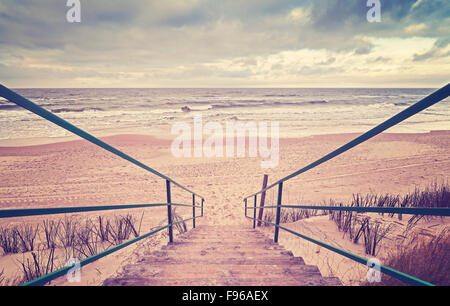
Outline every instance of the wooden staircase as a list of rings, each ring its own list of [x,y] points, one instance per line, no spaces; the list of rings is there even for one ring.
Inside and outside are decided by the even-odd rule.
[[[137,263],[126,265],[118,277],[106,279],[103,284],[108,285],[179,286],[313,286],[342,285],[337,278],[323,278],[316,266],[306,265],[301,257],[294,257],[293,254],[255,230],[239,226],[209,226],[203,225],[191,230],[184,234],[177,237],[175,242],[163,247],[161,251],[148,251]]]

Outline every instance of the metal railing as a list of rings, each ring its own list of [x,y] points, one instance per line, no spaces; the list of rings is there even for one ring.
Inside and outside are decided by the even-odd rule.
[[[167,212],[168,224],[154,229],[150,232],[108,249],[97,254],[84,259],[79,262],[80,267],[88,264],[165,229],[168,229],[169,242],[173,242],[173,226],[183,222],[192,220],[194,229],[196,225],[195,220],[203,216],[204,198],[196,193],[150,167],[75,126],[0,84],[0,96],[28,110],[53,123],[130,162],[147,171],[165,180],[165,184],[167,200],[167,203],[118,205],[100,206],[67,207],[45,208],[23,209],[14,209],[0,210],[0,218],[6,218],[45,215],[112,210],[143,208],[167,206]],[[69,272],[76,265],[73,264],[23,284],[24,286],[33,285],[43,285]],[[172,203],[171,183],[192,195],[192,204],[180,203]],[[188,218],[177,222],[173,222],[172,213],[172,206],[179,206],[192,207],[192,218]],[[196,208],[201,209],[201,213],[198,217],[196,213]],[[196,198],[201,200],[201,205],[196,205]]]
[[[450,208],[446,207],[432,207],[428,208],[418,207],[376,207],[314,206],[282,205],[283,183],[290,179],[295,177],[322,164],[381,133],[391,127],[448,97],[450,93],[450,83],[394,116],[328,154],[306,166],[292,173],[255,193],[248,196],[244,197],[245,213],[245,217],[253,220],[253,228],[256,228],[256,220],[274,226],[274,242],[278,242],[279,229],[281,229],[353,260],[362,264],[373,267],[373,263],[366,259],[312,238],[289,229],[280,225],[280,218],[281,208],[295,208],[332,211],[333,210],[363,212],[390,213],[419,215],[440,216],[450,216]],[[257,202],[257,196],[276,186],[278,186],[277,206],[266,206],[263,208],[276,208],[276,214],[275,223],[270,222],[256,218]],[[412,285],[433,285],[427,282],[388,267],[381,265],[379,271]],[[249,207],[248,199],[254,197],[254,202],[253,207]],[[247,216],[247,211],[253,209],[253,217]]]

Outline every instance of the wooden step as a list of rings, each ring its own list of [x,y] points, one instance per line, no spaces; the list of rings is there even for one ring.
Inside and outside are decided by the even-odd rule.
[[[335,277],[324,277],[324,279],[327,284],[327,286],[343,286],[343,285],[339,278]]]
[[[179,235],[174,242],[167,245],[156,251],[152,250],[145,250],[141,253],[141,257],[124,267],[117,277],[105,280],[104,285],[141,285],[156,286],[165,285],[208,286],[212,285],[235,286],[331,286],[340,285],[340,280],[333,278],[323,278],[316,266],[306,265],[301,257],[294,257],[292,252],[286,250],[261,233],[255,230],[238,226],[199,226],[189,232]]]
[[[238,243],[253,242],[268,243],[273,240],[266,238],[268,237],[262,237],[254,236],[256,237],[240,236],[232,236],[226,235],[228,236],[222,236],[214,237],[208,236],[198,237],[196,236],[188,237],[181,239],[177,239],[177,241],[182,241],[180,242],[188,241],[192,242],[209,241],[214,242],[212,241],[221,242],[221,241]]]
[[[225,264],[256,265],[275,265],[279,264],[281,265],[285,264],[296,265],[304,265],[305,263],[301,257],[283,256],[273,256],[261,258],[242,258],[230,257],[226,258],[222,257],[202,257],[201,259],[195,258],[185,257],[179,258],[181,257],[168,256],[164,257],[154,256],[147,256],[136,261],[143,264],[156,264],[160,265],[169,264],[176,264],[180,263],[189,264]]]
[[[175,278],[159,279],[158,280],[152,279],[125,276],[106,280],[103,285],[108,286],[327,286],[322,281],[314,279],[310,280],[300,280],[290,277],[273,277],[262,279],[239,279],[235,277],[223,277],[219,279],[214,279],[210,278],[206,279],[179,279]]]
[[[211,284],[229,283],[232,281],[234,285],[269,285],[274,285],[274,279],[278,280],[275,285],[308,285],[329,285],[321,275],[316,266],[302,265],[284,265],[262,266],[254,265],[250,266],[236,265],[208,265],[204,267],[200,267],[197,265],[183,265],[177,264],[166,266],[159,266],[141,265],[137,264],[127,266],[121,279],[120,283],[128,282],[137,285],[166,285],[175,284],[204,285],[206,280]],[[216,281],[211,283],[211,279]]]
[[[242,244],[222,243],[221,242],[215,243],[201,243],[189,242],[191,243],[179,244],[170,244],[166,246],[162,247],[162,250],[178,250],[182,251],[187,250],[209,250],[228,251],[237,250],[241,251],[260,250],[285,250],[283,247],[275,244],[250,243],[246,244]]]
[[[194,239],[179,239],[168,245],[178,245],[187,244],[191,243],[207,245],[222,244],[244,245],[250,244],[254,245],[259,244],[273,245],[277,245],[279,244],[273,242],[273,240],[269,239],[261,239],[241,240],[237,240],[233,238],[206,239],[196,239],[192,238]]]
[[[316,266],[308,265],[294,265],[290,264],[262,265],[218,264],[205,265],[187,264],[145,265],[139,263],[127,265],[124,269],[124,273],[128,275],[162,278],[178,277],[179,279],[186,278],[194,279],[201,278],[231,277],[234,276],[242,279],[249,278],[264,278],[274,276],[280,276],[301,274],[304,277],[312,277],[316,276],[321,277],[321,274]]]
[[[237,250],[226,250],[208,249],[204,249],[182,250],[175,249],[171,250],[167,250],[157,251],[152,255],[167,256],[186,257],[199,258],[208,257],[239,258],[255,258],[267,256],[276,255],[293,256],[292,251],[280,250]]]

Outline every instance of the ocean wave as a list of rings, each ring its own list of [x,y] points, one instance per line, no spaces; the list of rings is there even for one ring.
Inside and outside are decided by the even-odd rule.
[[[254,102],[247,104],[242,103],[220,104],[212,104],[210,108],[210,109],[231,108],[252,107],[259,106],[257,107],[264,106],[294,106],[309,105],[313,105],[328,104],[328,101],[323,100],[301,101],[293,101],[289,102],[275,101],[271,102],[263,101],[257,101],[255,100]]]
[[[323,100],[313,100],[311,101],[297,101],[287,102],[275,101],[270,104],[273,105],[291,105],[289,106],[296,105],[305,105],[326,104],[330,102]]]
[[[194,101],[196,100],[189,101],[182,100],[178,101],[173,101],[162,103],[160,104],[165,105],[178,105],[185,104],[183,105],[190,104],[195,104],[206,105],[211,104],[212,101]]]
[[[304,103],[311,104],[327,104],[328,102],[324,100],[319,100],[315,101],[308,101]]]
[[[4,105],[0,104],[0,110],[7,110],[18,109],[21,107],[17,105],[2,104]]]
[[[268,94],[264,95],[264,97],[294,97],[299,95],[296,94]]]
[[[90,110],[97,111],[104,111],[104,109],[96,107],[88,107],[84,108],[65,108],[53,109],[52,112],[55,113],[60,113],[73,112],[77,112],[92,111]]]
[[[440,116],[444,116],[449,117],[450,115],[450,114],[439,113],[431,111],[422,111],[421,114],[424,115]]]
[[[376,108],[380,109],[378,108],[387,109],[392,108],[397,105],[394,104],[396,103],[390,103],[382,102],[384,103],[380,103],[368,104],[367,107]]]
[[[251,105],[241,104],[212,104],[209,109],[214,109],[231,108],[237,108],[244,107],[248,107]]]
[[[309,100],[307,101],[274,101],[269,104],[269,106],[272,105],[281,105],[294,106],[309,105],[324,104],[328,104],[329,102],[330,101],[322,100]]]
[[[409,106],[410,104],[411,103],[401,102],[397,102],[393,104],[396,106]]]

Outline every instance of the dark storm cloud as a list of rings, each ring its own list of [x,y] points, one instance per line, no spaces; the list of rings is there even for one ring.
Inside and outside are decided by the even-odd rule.
[[[405,26],[416,23],[430,22],[426,33],[430,36],[437,35],[439,39],[448,41],[448,35],[441,32],[439,25],[450,15],[449,6],[445,1],[429,0],[422,1],[414,8],[415,0],[382,0],[382,23],[369,23],[366,19],[367,8],[365,0],[341,1],[337,0],[301,1],[258,0],[242,1],[139,1],[135,0],[125,1],[82,1],[82,23],[76,25],[65,22],[66,1],[25,1],[3,0],[0,12],[0,44],[14,45],[41,48],[62,48],[69,43],[85,44],[87,48],[94,35],[88,35],[83,39],[87,31],[98,31],[107,37],[97,37],[107,42],[109,35],[113,38],[118,29],[123,33],[127,29],[136,28],[151,34],[152,30],[173,34],[174,30],[181,28],[186,39],[193,39],[192,44],[202,43],[198,34],[203,32],[208,39],[208,33],[217,35],[217,40],[222,40],[225,44],[234,44],[234,48],[239,48],[244,52],[248,52],[249,46],[245,46],[245,41],[231,37],[231,33],[223,33],[218,29],[217,24],[229,24],[240,35],[246,35],[256,53],[280,49],[313,48],[327,48],[336,50],[353,48],[358,53],[369,51],[370,46],[351,40],[357,35],[386,37],[404,35],[402,31]],[[301,27],[292,23],[286,17],[289,12],[296,7],[310,8],[310,20]]]
[[[415,54],[410,60],[416,62],[445,57],[447,53],[441,50],[447,47],[450,41],[448,34],[449,28],[450,6],[448,0],[381,0],[382,23],[369,23],[366,18],[368,8],[365,0],[307,0],[303,1],[257,0],[238,1],[234,0],[187,0],[183,1],[101,0],[82,1],[82,22],[70,24],[65,20],[67,9],[65,0],[0,0],[0,63],[9,67],[17,56],[21,56],[50,64],[73,66],[87,74],[114,66],[116,70],[127,69],[143,70],[152,75],[180,76],[175,71],[180,70],[181,75],[192,76],[196,73],[231,78],[251,76],[251,71],[246,69],[213,73],[202,64],[239,58],[243,61],[255,61],[254,57],[275,54],[283,51],[310,50],[321,50],[352,54],[356,56],[372,55],[375,51],[374,44],[366,37],[389,38],[428,37],[436,40],[434,47]],[[295,70],[308,74],[339,72],[337,67],[331,67],[327,70],[311,67]],[[405,31],[406,27],[423,24],[420,31]],[[68,72],[58,71],[57,74],[74,76],[81,72],[72,71]],[[28,76],[32,68],[23,69],[23,73]],[[8,75],[3,68],[2,79],[8,79]],[[39,67],[39,72],[45,74],[45,68]],[[327,65],[338,64],[335,59]],[[273,63],[272,67],[281,67],[278,63]],[[375,59],[380,55],[373,54]]]

